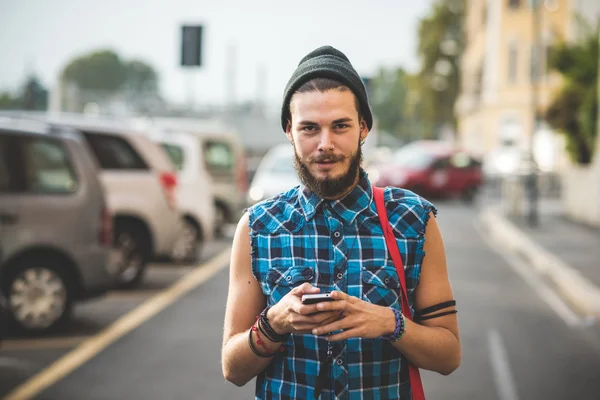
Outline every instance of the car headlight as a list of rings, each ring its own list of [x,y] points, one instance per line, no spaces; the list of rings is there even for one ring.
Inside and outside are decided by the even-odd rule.
[[[264,196],[264,191],[261,187],[255,186],[251,188],[250,189],[248,194],[250,199],[255,202],[258,202],[262,200]]]

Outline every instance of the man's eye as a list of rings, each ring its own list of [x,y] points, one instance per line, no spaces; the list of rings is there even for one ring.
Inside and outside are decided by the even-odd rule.
[[[338,124],[334,126],[336,127],[334,128],[339,129],[345,129],[349,127],[347,124]]]
[[[316,127],[312,126],[304,126],[303,128],[302,126],[302,131],[308,132],[312,132],[316,130]]]

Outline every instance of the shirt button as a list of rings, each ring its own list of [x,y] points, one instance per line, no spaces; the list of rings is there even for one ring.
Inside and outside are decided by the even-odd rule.
[[[286,279],[287,281],[291,281],[292,279],[292,277],[291,276],[287,276]]]
[[[343,274],[341,273],[339,273],[336,275],[338,280],[339,280],[343,278]]]
[[[385,284],[388,284],[390,279],[389,278],[385,278],[384,281]]]
[[[341,366],[343,364],[343,360],[340,358],[341,359],[337,359],[337,361],[336,361],[339,366]]]
[[[336,238],[339,238],[340,236],[340,232],[337,232],[337,230],[334,234],[335,239]]]

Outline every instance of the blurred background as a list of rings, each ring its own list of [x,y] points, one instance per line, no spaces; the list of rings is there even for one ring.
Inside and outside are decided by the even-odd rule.
[[[308,0],[292,4],[272,0],[203,2],[188,1],[0,1],[0,335],[0,397],[57,399],[184,398],[252,398],[253,384],[238,388],[223,381],[219,364],[222,322],[227,290],[227,258],[235,225],[246,208],[299,184],[293,164],[293,150],[279,124],[283,89],[302,56],[327,43],[346,53],[367,86],[375,121],[364,148],[364,167],[374,185],[403,187],[421,194],[438,205],[463,336],[463,367],[449,378],[424,374],[427,398],[509,399],[600,398],[600,199],[599,70],[600,2],[596,0],[390,0],[333,2]],[[56,373],[56,362],[95,338],[103,338],[113,326],[201,270],[211,276],[174,296],[168,309],[114,338],[79,365]]]

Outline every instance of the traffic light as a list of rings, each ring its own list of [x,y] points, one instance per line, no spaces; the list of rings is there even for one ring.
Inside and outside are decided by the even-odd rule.
[[[193,26],[186,25],[188,26],[182,26],[182,39],[181,62],[181,66],[185,66],[198,67],[202,65],[202,40],[203,26],[199,25]]]

